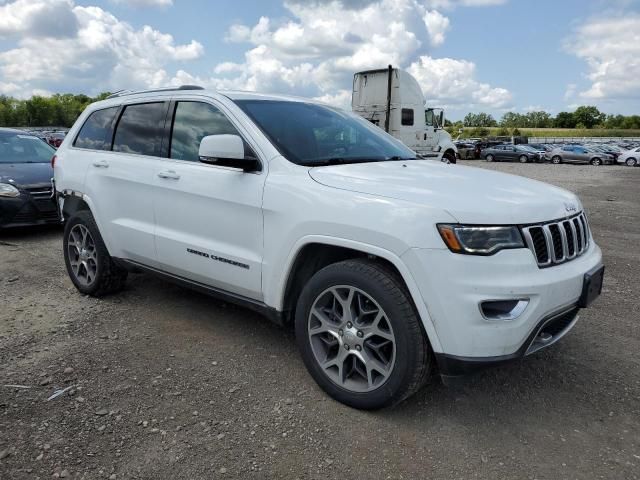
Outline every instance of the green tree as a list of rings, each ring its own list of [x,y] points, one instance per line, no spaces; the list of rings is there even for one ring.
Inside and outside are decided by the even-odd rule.
[[[573,114],[569,112],[559,112],[554,121],[554,127],[559,128],[575,128],[577,122]]]
[[[599,124],[604,122],[604,114],[599,111],[597,107],[593,106],[579,106],[573,114],[576,123],[583,124],[588,130]]]
[[[497,126],[497,123],[493,116],[486,113],[483,112],[479,113],[470,113],[465,116],[463,123],[465,127],[493,127]]]

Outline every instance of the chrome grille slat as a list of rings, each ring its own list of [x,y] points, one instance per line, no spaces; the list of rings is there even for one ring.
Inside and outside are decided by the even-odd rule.
[[[590,242],[589,224],[584,212],[571,217],[551,222],[523,227],[522,231],[526,245],[533,253],[540,268],[547,267],[573,260],[584,253],[588,249]],[[559,235],[561,245],[557,245]],[[559,250],[563,251],[561,256]]]

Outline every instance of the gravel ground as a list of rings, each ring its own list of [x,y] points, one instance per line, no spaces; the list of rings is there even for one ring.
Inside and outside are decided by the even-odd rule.
[[[448,389],[436,381],[397,408],[371,413],[356,411],[330,400],[311,380],[299,357],[291,334],[250,312],[144,275],[132,275],[125,292],[100,300],[79,295],[67,278],[62,259],[60,230],[24,230],[0,234],[0,479],[52,478],[121,479],[304,478],[507,479],[640,479],[640,341],[638,283],[640,276],[640,168],[465,163],[545,180],[579,193],[587,209],[596,240],[604,250],[607,271],[603,296],[583,314],[573,332],[555,346],[525,360],[479,374],[460,387]],[[56,390],[71,387],[55,400],[46,401]]]

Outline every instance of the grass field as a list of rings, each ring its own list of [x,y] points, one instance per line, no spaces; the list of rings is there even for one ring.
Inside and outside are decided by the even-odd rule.
[[[640,129],[571,129],[549,128],[519,128],[520,132],[522,136],[533,137],[640,137]],[[490,136],[497,136],[502,129],[498,126],[493,128],[488,128]],[[473,136],[473,128],[465,128],[462,138]],[[511,132],[513,130],[507,129]]]

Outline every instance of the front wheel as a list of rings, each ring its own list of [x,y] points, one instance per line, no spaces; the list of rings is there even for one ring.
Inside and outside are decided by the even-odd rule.
[[[626,165],[630,167],[634,167],[636,164],[636,159],[632,158],[630,158],[625,161]]]
[[[63,241],[64,259],[69,276],[75,286],[81,293],[98,297],[120,290],[124,286],[127,276],[127,271],[118,266],[109,254],[93,217],[89,211],[80,211],[66,222]]]
[[[495,158],[494,157],[492,154],[488,154],[485,158],[487,162],[493,162]]]
[[[451,164],[456,164],[457,162],[456,155],[450,152],[445,152],[442,158],[442,160],[443,162]]]
[[[374,262],[363,260],[349,260],[327,266],[315,274],[305,286],[298,300],[295,317],[296,337],[306,367],[319,386],[333,398],[347,405],[362,409],[377,409],[397,404],[413,394],[426,382],[433,363],[427,340],[406,290],[393,274]]]
[[[525,155],[521,155],[519,158],[520,163],[527,163],[528,161],[528,157]]]
[[[600,166],[602,163],[601,159],[599,158],[594,158],[589,162],[594,166]]]
[[[555,164],[561,164],[562,162],[562,161],[561,157],[556,155],[552,159],[552,163]]]

